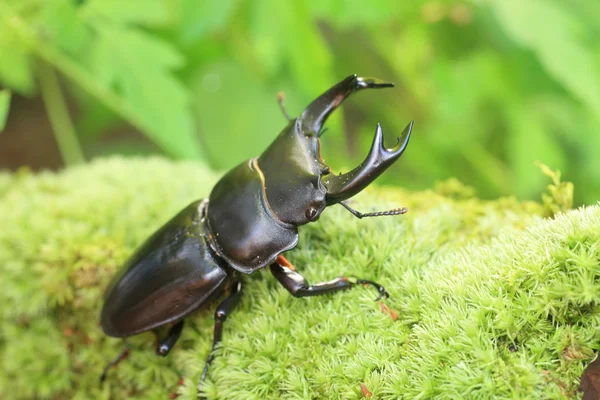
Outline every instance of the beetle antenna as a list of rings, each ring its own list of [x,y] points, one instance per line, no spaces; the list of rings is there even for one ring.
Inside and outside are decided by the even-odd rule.
[[[277,97],[278,103],[282,111],[282,112],[287,120],[290,121],[292,120],[289,115],[286,108],[285,103],[285,95],[283,91],[279,91],[277,94]]]
[[[408,211],[406,207],[398,208],[386,211],[375,212],[369,213],[362,213],[352,208],[343,201],[338,203],[341,205],[356,217],[360,219],[367,217],[374,217],[385,216],[400,215],[404,214]]]

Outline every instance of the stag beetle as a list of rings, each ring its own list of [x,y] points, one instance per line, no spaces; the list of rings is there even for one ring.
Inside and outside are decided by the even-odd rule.
[[[333,175],[321,156],[320,141],[323,125],[330,114],[351,94],[362,89],[391,87],[395,85],[372,78],[361,78],[353,74],[332,87],[311,103],[298,118],[292,119],[262,155],[239,164],[220,179],[207,199],[193,202],[153,234],[130,258],[108,286],[101,315],[101,327],[108,336],[124,338],[171,324],[167,337],[157,341],[156,354],[166,357],[181,334],[185,317],[226,292],[230,293],[217,307],[214,317],[213,347],[208,356],[199,385],[204,382],[216,346],[221,340],[224,321],[241,299],[241,274],[249,274],[267,266],[278,281],[295,297],[315,296],[350,288],[357,284],[373,285],[378,291],[380,298],[388,295],[383,286],[373,281],[349,277],[339,277],[330,281],[310,285],[282,254],[298,245],[298,227],[317,220],[326,207],[339,204],[358,218],[402,214],[406,212],[405,207],[382,212],[362,213],[353,209],[343,201],[362,191],[400,157],[408,145],[413,123],[409,123],[393,149],[384,148],[381,128],[378,123],[369,154],[359,166],[345,174]],[[127,346],[122,353],[107,365],[100,379],[104,380],[107,370],[120,361],[128,351]],[[288,115],[281,100],[283,112]]]

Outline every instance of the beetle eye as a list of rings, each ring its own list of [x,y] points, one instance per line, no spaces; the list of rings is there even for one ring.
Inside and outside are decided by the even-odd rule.
[[[317,215],[318,212],[316,208],[312,207],[310,207],[306,209],[305,215],[308,220],[314,220]]]

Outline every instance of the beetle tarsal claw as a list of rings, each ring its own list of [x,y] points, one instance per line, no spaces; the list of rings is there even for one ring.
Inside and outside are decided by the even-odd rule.
[[[373,281],[361,279],[356,279],[356,283],[359,284],[370,285],[374,286],[377,290],[379,294],[375,301],[377,301],[383,298],[389,298],[390,296],[383,286]]]

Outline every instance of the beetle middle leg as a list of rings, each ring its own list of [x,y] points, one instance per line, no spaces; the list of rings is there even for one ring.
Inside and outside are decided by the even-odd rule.
[[[224,300],[220,303],[215,312],[214,316],[215,322],[213,334],[213,344],[204,367],[200,382],[200,387],[202,387],[204,382],[210,365],[214,358],[214,351],[218,343],[221,341],[222,337],[223,324],[227,317],[232,312],[239,302],[241,297],[241,290],[242,286],[240,280],[234,284],[231,294]]]
[[[167,356],[170,351],[178,340],[181,334],[184,324],[183,320],[177,323],[171,327],[167,336],[164,340],[158,342],[156,348],[156,354],[162,356]],[[157,338],[158,340],[158,334],[156,334]]]
[[[270,265],[271,272],[284,287],[295,297],[304,297],[322,295],[348,289],[357,284],[371,285],[375,287],[379,294],[376,301],[384,297],[388,298],[389,294],[382,285],[372,281],[351,277],[339,277],[330,281],[310,285],[303,276],[296,271],[286,258],[280,255],[275,263]]]

